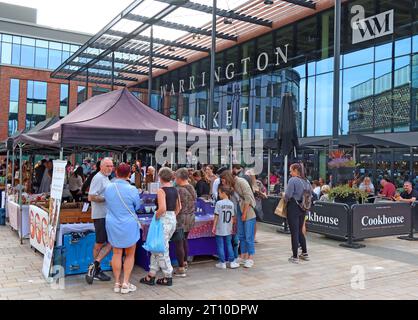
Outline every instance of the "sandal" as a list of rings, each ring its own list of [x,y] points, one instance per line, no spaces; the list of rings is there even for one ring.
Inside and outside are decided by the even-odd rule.
[[[120,283],[115,283],[114,288],[114,292],[116,293],[120,293],[121,291],[121,287],[122,287]]]
[[[127,294],[133,292],[135,292],[137,289],[137,287],[132,284],[129,283],[129,284],[124,283],[122,286],[121,291],[122,294]]]
[[[171,286],[173,285],[172,278],[163,277],[165,278],[158,279],[156,283],[159,285],[166,286]]]
[[[174,270],[174,275],[177,277],[185,277],[187,276],[186,271],[187,270],[183,267],[184,268],[178,268],[175,272]]]
[[[155,277],[152,277],[148,275],[147,276],[141,279],[140,278],[140,283],[152,286],[156,285],[155,284]]]

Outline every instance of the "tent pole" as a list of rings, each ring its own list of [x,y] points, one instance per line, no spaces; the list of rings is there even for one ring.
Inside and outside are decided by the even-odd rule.
[[[60,150],[60,160],[64,160],[64,150],[62,147]]]
[[[22,171],[23,163],[22,159],[23,155],[22,146],[23,145],[19,144],[19,181],[20,187],[18,193],[18,199],[20,215],[20,243],[22,246],[23,242],[23,219],[22,200],[23,182],[22,180],[23,176]]]
[[[268,169],[267,167],[268,172],[267,179],[268,179],[267,184],[268,190],[268,194],[272,193],[271,192],[270,189],[271,191],[271,184],[270,180],[271,172],[271,149],[268,149]]]
[[[7,212],[7,208],[8,190],[8,174],[9,166],[10,152],[8,148],[6,158],[6,165],[5,182],[5,200],[4,207]]]
[[[14,182],[15,169],[14,171],[15,167],[15,149],[13,146],[12,155],[12,170],[11,185],[12,189],[14,187],[14,183],[15,181]]]

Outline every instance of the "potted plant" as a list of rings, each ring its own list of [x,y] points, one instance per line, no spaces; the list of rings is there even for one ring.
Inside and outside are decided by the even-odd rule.
[[[350,206],[354,204],[360,203],[364,203],[368,196],[368,194],[367,193],[356,188],[353,188],[348,185],[340,185],[342,186],[338,186],[331,189],[329,195],[330,199],[334,200],[334,202],[347,204]]]

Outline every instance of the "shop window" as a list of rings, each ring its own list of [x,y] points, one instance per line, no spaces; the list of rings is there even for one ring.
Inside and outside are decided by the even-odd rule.
[[[374,65],[372,64],[348,69],[343,71],[342,104],[342,113],[343,111],[342,123],[343,133],[348,134],[364,132],[373,132],[374,112]]]
[[[85,101],[86,99],[86,87],[84,86],[78,86],[77,103],[77,105],[79,105]]]
[[[47,82],[32,81],[28,81],[27,84],[28,88],[27,91],[27,99],[26,122],[26,129],[30,129],[46,119],[46,113],[47,91]]]
[[[23,45],[21,47],[21,65],[27,67],[34,67],[35,61],[35,47],[31,46]]]
[[[332,88],[333,82],[333,73],[328,73],[326,74],[318,75],[316,78],[316,86],[319,90],[317,89],[315,103],[316,101],[316,115],[315,119],[316,125],[315,135],[320,136],[331,135],[332,133],[333,104],[333,90],[324,90],[320,88]]]
[[[68,93],[68,85],[66,84],[61,84],[60,87],[60,116],[61,118],[65,117],[68,113],[69,108]]]
[[[13,135],[18,129],[18,121],[19,99],[19,89],[20,81],[17,79],[11,79],[10,82],[10,88],[9,107],[9,111],[8,132],[9,136]]]

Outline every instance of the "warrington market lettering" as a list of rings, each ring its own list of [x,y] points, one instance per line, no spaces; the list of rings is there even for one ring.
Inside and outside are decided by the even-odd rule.
[[[257,70],[261,72],[266,70],[271,63],[269,55],[267,52],[260,53],[255,61],[250,57],[243,58],[239,63],[232,62],[227,65],[224,69],[221,67],[216,68],[215,73],[215,80],[219,83],[223,75],[228,80],[233,80],[237,73],[237,67],[240,63],[242,70],[242,75],[248,75],[250,71],[250,63],[255,63]],[[176,83],[168,84],[161,86],[161,97],[172,96],[194,90],[198,87],[205,87],[209,82],[209,73],[205,71],[201,73],[201,78],[200,83],[197,83],[197,77],[191,76],[187,79],[181,79]],[[274,65],[279,67],[282,63],[286,64],[288,61],[288,51],[289,43],[281,47],[277,47],[274,53],[275,57]]]

